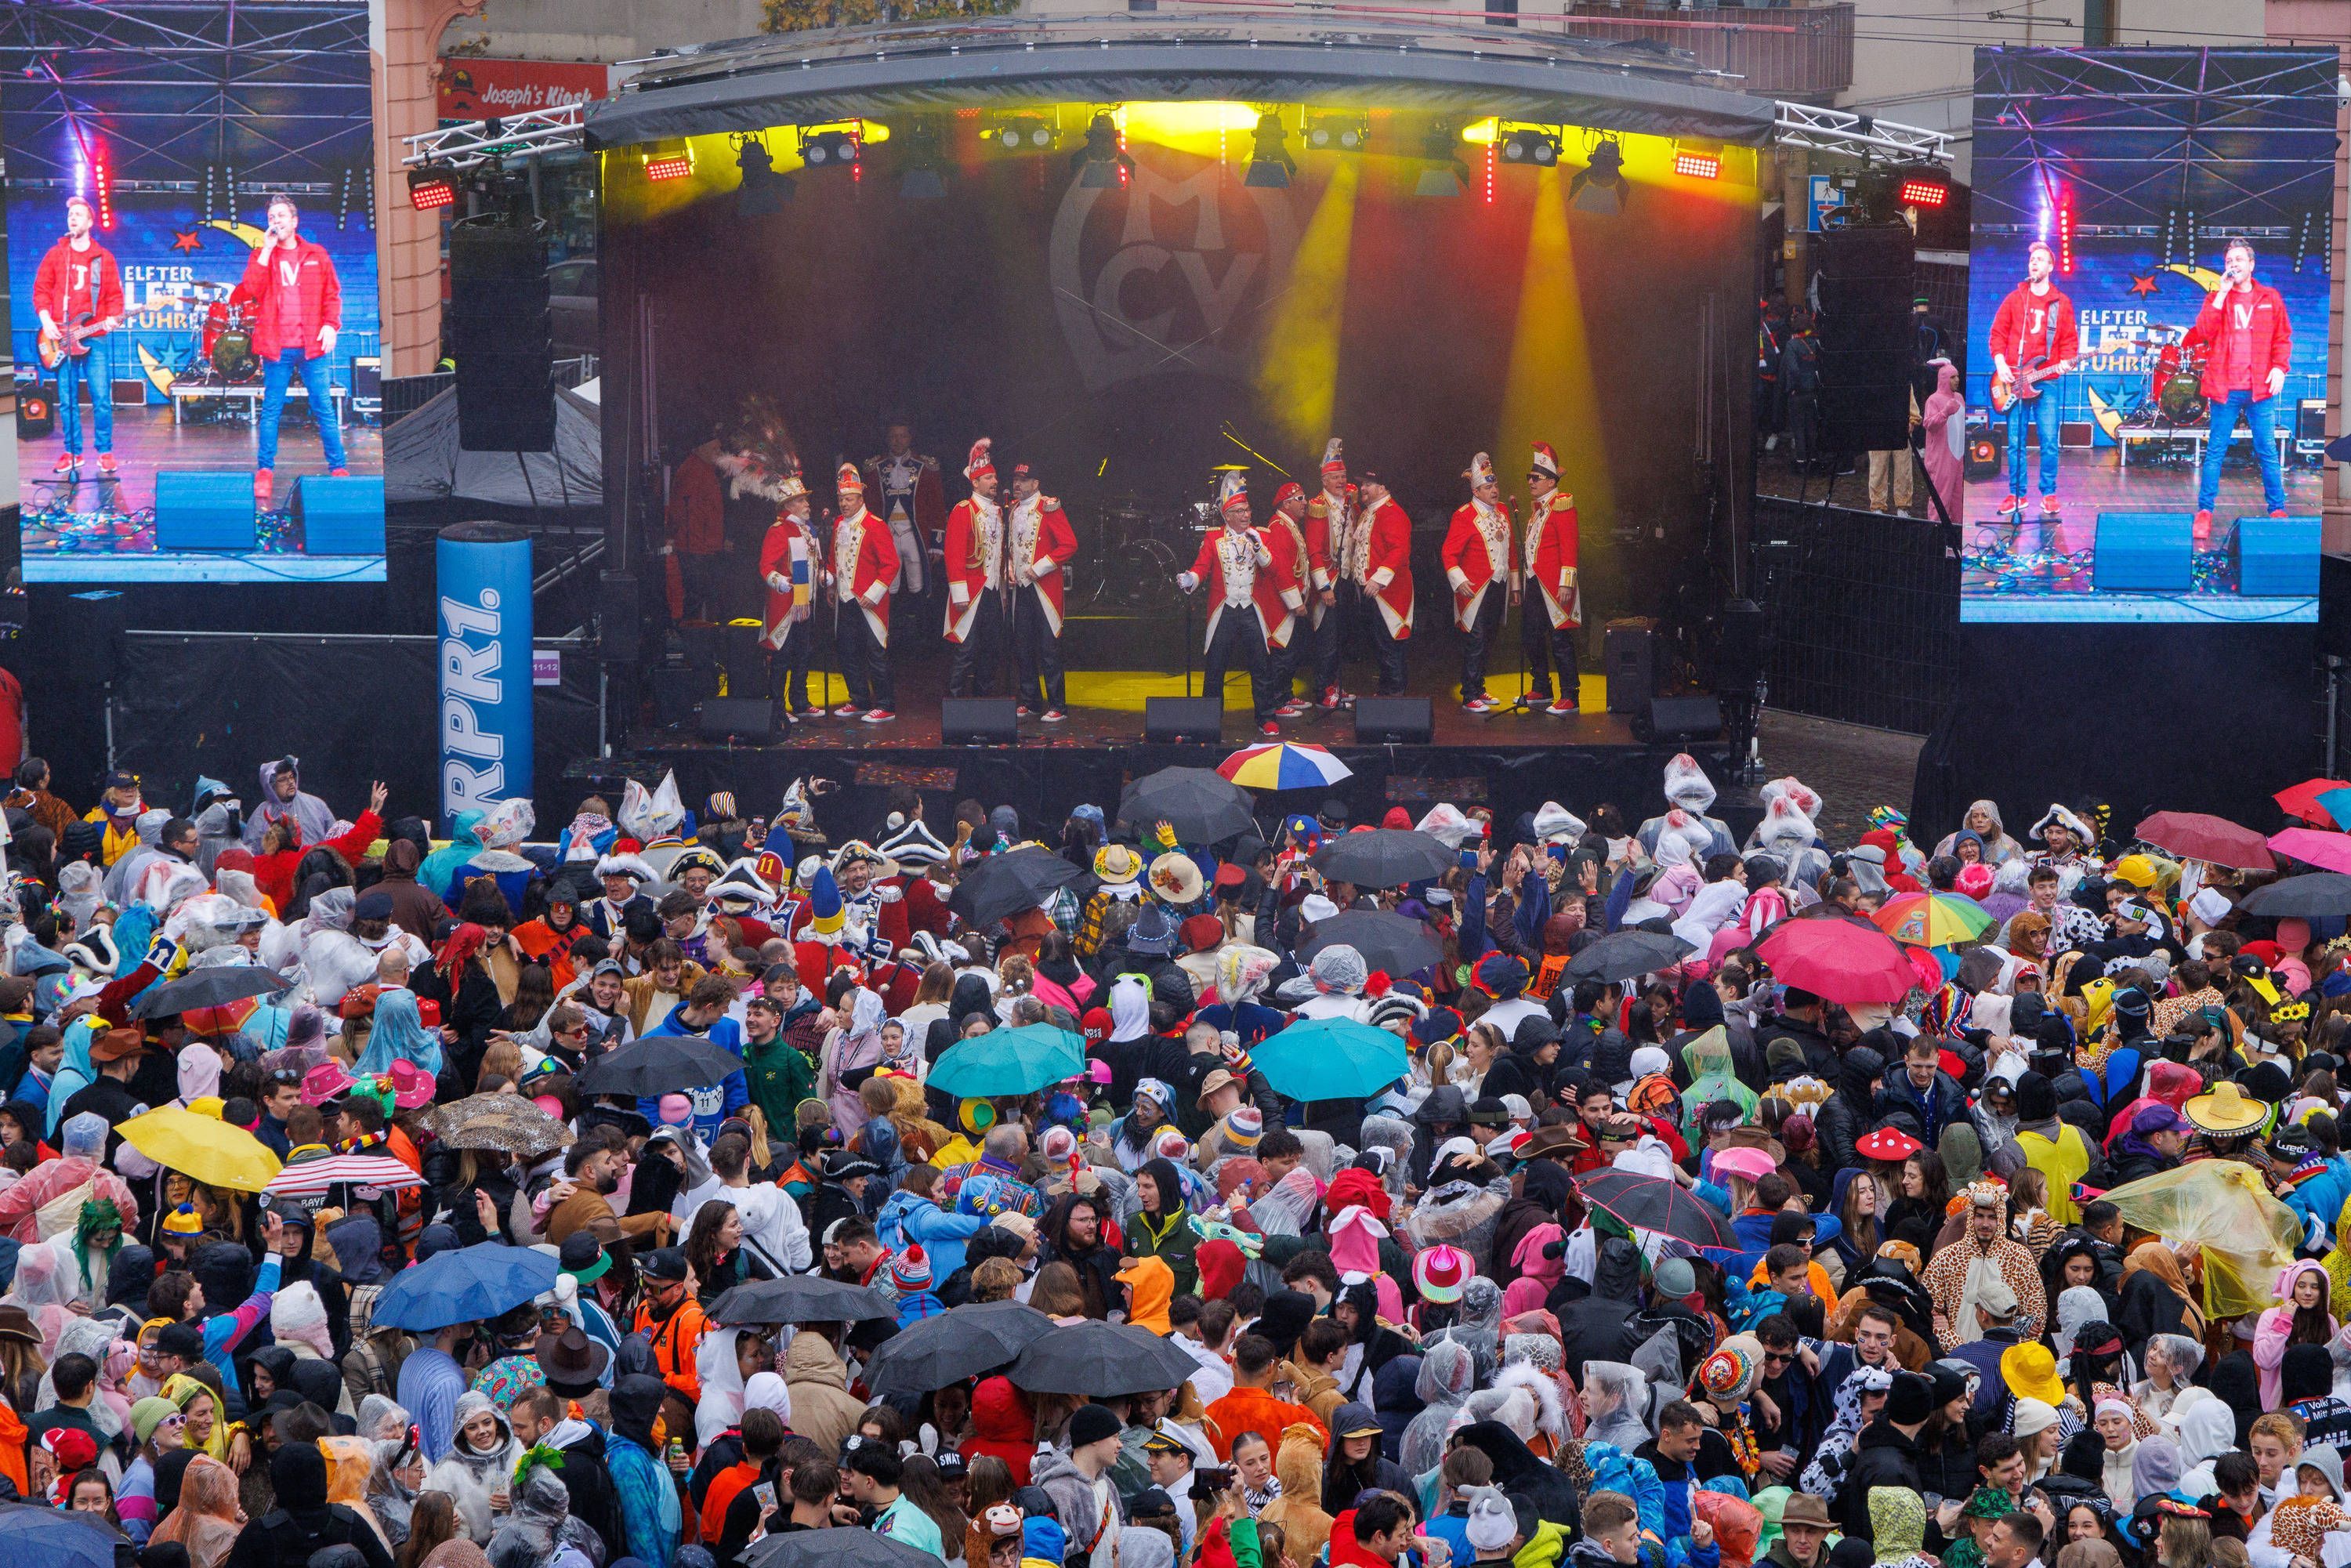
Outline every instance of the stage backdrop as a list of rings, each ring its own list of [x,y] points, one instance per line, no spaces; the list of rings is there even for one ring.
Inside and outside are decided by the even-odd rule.
[[[81,467],[62,473],[67,411],[46,429],[19,419],[23,557],[27,581],[381,581],[384,573],[379,430],[355,399],[369,397],[380,340],[366,0],[322,0],[298,6],[93,5],[35,0],[0,12],[0,147],[7,158],[9,329],[21,390],[41,390],[62,404],[60,371],[43,368],[36,281],[44,261],[65,238],[68,198],[80,196],[97,207],[92,238],[120,278],[122,326],[89,347],[87,378],[111,392],[110,439],[87,391],[75,396]],[[300,375],[291,376],[271,500],[259,505],[251,490],[266,377],[252,350],[250,310],[236,314],[230,299],[265,234],[267,196],[283,191],[298,204],[300,236],[324,248],[340,292],[340,332],[324,361],[354,482],[309,497],[300,519],[292,509],[298,484],[329,466]],[[89,252],[62,252],[58,260],[87,267]],[[119,470],[107,474],[99,460],[110,444]]]
[[[1611,144],[1568,126],[1556,164],[1511,163],[1473,111],[1370,114],[1368,152],[1311,150],[1297,105],[1285,107],[1287,184],[1248,182],[1261,105],[1130,103],[1118,112],[1126,167],[1097,185],[1079,172],[1090,106],[956,111],[865,127],[858,167],[808,165],[790,127],[764,134],[793,197],[762,216],[743,209],[737,148],[716,136],[651,149],[692,159],[692,176],[648,185],[640,148],[606,154],[607,246],[628,246],[643,268],[663,456],[673,462],[728,420],[746,393],[773,396],[789,422],[819,506],[830,507],[835,464],[879,453],[886,418],[911,418],[954,503],[971,442],[992,436],[999,473],[1026,461],[1070,510],[1081,539],[1073,615],[1148,615],[1165,638],[1128,646],[1125,668],[1176,656],[1173,579],[1198,544],[1181,509],[1212,496],[1216,465],[1242,465],[1260,521],[1286,480],[1314,491],[1325,440],[1341,436],[1352,471],[1384,477],[1426,540],[1468,497],[1463,471],[1487,451],[1522,519],[1531,442],[1550,442],[1580,513],[1585,624],[1664,609],[1678,572],[1703,566],[1708,462],[1743,461],[1753,321],[1753,152],[1708,149],[1712,179],[1676,172],[1673,141],[1634,135]],[[1620,211],[1595,211],[1572,194],[1595,152],[1621,145],[1625,183]],[[1416,618],[1431,641],[1443,640],[1451,601],[1424,544]],[[753,552],[766,518],[751,507],[737,549]],[[1008,152],[995,134],[1018,127],[1024,146]],[[607,299],[607,329],[634,302]]]
[[[1970,413],[1962,616],[1965,621],[2295,621],[2314,619],[2328,317],[2337,69],[2332,49],[1978,49],[1968,403]],[[2207,392],[2208,345],[2191,329],[2221,282],[2228,242],[2241,237],[2255,247],[2258,292],[2232,297],[2258,333],[2274,322],[2283,391],[2266,395],[2268,360],[2254,370],[2263,398],[2241,411],[2215,480],[2199,495],[2199,468],[2221,413]],[[2040,357],[2049,323],[2061,330],[2067,304],[2079,350],[2068,367],[2002,413],[1990,340],[2006,301],[2025,334],[2026,363]],[[2050,293],[2022,292],[2034,245],[2051,250]],[[2283,463],[2273,492],[2254,458],[2256,427]],[[2058,440],[2052,516],[2045,440]]]

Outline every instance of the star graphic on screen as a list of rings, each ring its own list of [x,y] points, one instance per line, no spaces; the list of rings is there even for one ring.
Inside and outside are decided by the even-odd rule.
[[[2129,292],[2135,296],[2151,295],[2158,287],[2158,277],[2154,275],[2140,277],[2133,275],[2131,278]]]
[[[172,247],[175,252],[189,252],[202,249],[199,231],[193,230],[185,232],[174,231]]]

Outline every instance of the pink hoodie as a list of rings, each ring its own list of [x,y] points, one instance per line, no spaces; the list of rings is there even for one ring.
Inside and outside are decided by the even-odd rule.
[[[2294,1311],[2291,1295],[2297,1277],[2305,1272],[2314,1273],[2320,1284],[2322,1308],[2328,1300],[2333,1283],[2324,1265],[2315,1260],[2297,1260],[2280,1272],[2275,1287],[2280,1304],[2263,1311],[2258,1321],[2252,1352],[2258,1369],[2260,1394],[2264,1408],[2276,1409],[2280,1403],[2282,1362],[2294,1327]],[[2339,1326],[2330,1311],[2327,1314],[2327,1340],[2331,1340]]]

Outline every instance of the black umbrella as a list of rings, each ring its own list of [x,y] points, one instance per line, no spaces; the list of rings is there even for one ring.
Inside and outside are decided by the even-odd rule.
[[[1430,834],[1405,829],[1379,829],[1340,835],[1316,852],[1309,861],[1327,880],[1350,883],[1364,888],[1387,888],[1441,876],[1459,862],[1458,853]]]
[[[1740,1250],[1742,1245],[1728,1220],[1674,1179],[1647,1176],[1608,1168],[1579,1179],[1574,1183],[1588,1203],[1605,1211],[1626,1226],[1658,1232],[1698,1248]]]
[[[831,1527],[768,1536],[748,1551],[744,1560],[750,1568],[939,1568],[939,1559],[901,1541],[854,1527]]]
[[[1338,944],[1353,947],[1362,956],[1367,967],[1396,976],[1408,975],[1442,961],[1442,949],[1424,924],[1385,910],[1347,910],[1315,923],[1311,942],[1301,951],[1301,958],[1308,962],[1321,950]]]
[[[649,1098],[717,1084],[743,1067],[742,1060],[724,1048],[693,1036],[653,1035],[643,1038],[597,1058],[579,1074],[575,1085],[579,1092],[589,1094],[624,1094]]]
[[[1054,1328],[1051,1319],[1027,1304],[1008,1300],[959,1307],[911,1323],[876,1350],[866,1365],[862,1381],[874,1396],[926,1394],[1006,1365]]]
[[[1131,784],[1122,796],[1117,819],[1139,834],[1146,833],[1162,821],[1168,821],[1181,842],[1207,845],[1256,829],[1249,795],[1213,769],[1176,767],[1163,769]]]
[[[239,964],[209,966],[191,971],[179,979],[152,986],[139,997],[131,1015],[139,1019],[161,1018],[285,990],[295,982],[267,967]]]
[[[1671,967],[1695,949],[1694,945],[1673,934],[1626,928],[1603,936],[1571,959],[1562,972],[1562,979],[1569,983],[1589,980],[1614,982],[1630,979]]]
[[[896,1312],[883,1296],[870,1289],[813,1275],[792,1275],[778,1279],[750,1281],[731,1287],[713,1302],[706,1314],[710,1322],[723,1325],[857,1322],[896,1318]]]
[[[2337,873],[2319,872],[2287,877],[2254,889],[2239,904],[2240,911],[2253,915],[2306,917],[2351,915],[2351,876]]]
[[[961,876],[950,897],[950,908],[983,934],[993,930],[998,922],[1028,910],[1040,907],[1055,890],[1080,879],[1080,869],[1051,851],[1031,847],[989,855]]]
[[[1101,1397],[1168,1390],[1178,1386],[1200,1369],[1188,1354],[1149,1331],[1132,1324],[1090,1320],[1057,1329],[1026,1347],[1006,1375],[1016,1387],[1033,1393],[1053,1393]]]

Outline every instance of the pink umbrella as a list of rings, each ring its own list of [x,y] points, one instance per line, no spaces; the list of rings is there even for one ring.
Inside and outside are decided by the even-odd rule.
[[[2269,847],[2279,855],[2328,871],[2351,874],[2351,835],[2299,827],[2283,831],[2267,840]]]

